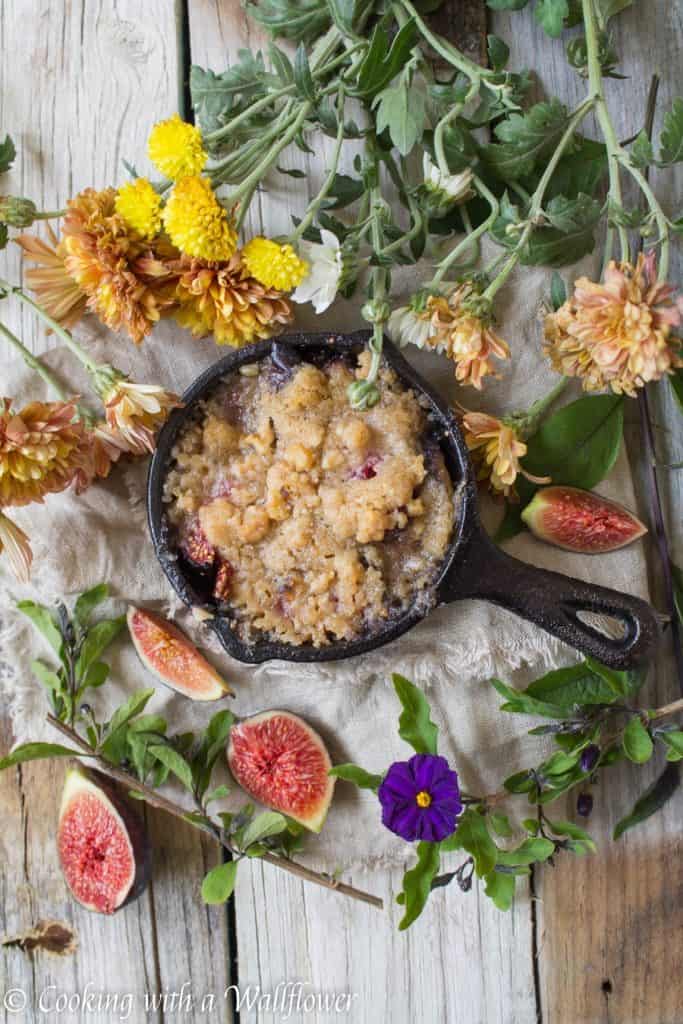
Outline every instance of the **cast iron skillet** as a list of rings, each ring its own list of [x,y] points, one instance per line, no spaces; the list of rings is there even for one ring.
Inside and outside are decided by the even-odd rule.
[[[368,332],[362,331],[347,335],[321,334],[295,334],[273,341],[265,341],[231,353],[204,372],[183,395],[184,407],[174,411],[160,433],[151,465],[148,484],[148,518],[156,554],[175,591],[186,604],[215,612],[210,622],[227,652],[243,663],[260,663],[274,658],[305,663],[342,659],[369,652],[399,637],[426,616],[433,606],[467,598],[480,598],[509,609],[583,652],[614,668],[625,669],[644,659],[658,641],[660,630],[656,613],[644,600],[528,565],[504,553],[486,536],[479,519],[475,477],[459,427],[447,404],[431,389],[387,339],[384,349],[386,360],[405,383],[426,399],[433,425],[457,494],[454,528],[451,543],[438,574],[430,601],[421,596],[411,608],[360,639],[316,648],[311,645],[293,646],[265,638],[246,643],[235,634],[229,615],[217,610],[190,570],[184,568],[173,549],[162,501],[163,483],[171,461],[171,451],[181,428],[198,400],[207,397],[227,373],[272,354],[280,360],[298,356],[313,361],[358,352],[367,340]],[[613,640],[578,617],[581,612],[603,613],[620,621],[623,628],[621,637]]]

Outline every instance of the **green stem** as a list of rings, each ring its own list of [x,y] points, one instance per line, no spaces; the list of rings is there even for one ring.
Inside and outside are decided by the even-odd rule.
[[[272,147],[263,159],[226,201],[226,205],[231,207],[241,199],[242,200],[237,220],[237,230],[240,230],[247,212],[252,195],[261,179],[268,169],[277,158],[280,152],[289,145],[301,128],[313,105],[309,100],[302,104],[298,115],[288,129],[276,145]]]
[[[40,376],[52,389],[61,401],[67,401],[70,396],[53,373],[45,364],[29,351],[23,343],[4,323],[0,322],[0,332],[4,337],[20,354],[26,365]]]
[[[658,264],[658,276],[660,281],[666,281],[668,274],[670,254],[669,226],[668,221],[648,181],[638,168],[634,167],[630,162],[628,154],[620,148],[617,154],[617,158],[634,179],[640,188],[655,218],[660,234],[660,256]]]
[[[426,289],[436,289],[443,279],[448,270],[456,261],[460,255],[472,246],[477,244],[480,237],[486,233],[497,218],[499,211],[499,205],[496,197],[476,175],[472,179],[477,191],[488,201],[490,208],[490,214],[477,228],[467,234],[447,255],[439,264],[433,277],[425,286]]]
[[[339,162],[344,136],[344,108],[345,92],[343,84],[339,89],[337,108],[337,115],[339,120],[337,133],[331,166],[319,192],[310,203],[304,216],[291,235],[291,241],[293,242],[301,238],[312,222],[334,183]]]
[[[439,121],[436,126],[434,133],[434,147],[438,168],[442,175],[450,175],[450,170],[449,165],[445,154],[444,143],[444,133],[449,124],[457,118],[463,109],[463,104],[455,104],[450,111],[445,114]]]
[[[542,211],[544,197],[558,163],[580,124],[596,103],[596,97],[590,96],[574,111],[562,136],[532,196],[526,223],[515,248],[499,273],[482,294],[485,299],[492,299],[507,279],[518,262],[524,247],[536,225],[536,221]]]
[[[34,214],[34,221],[56,219],[65,216],[68,211],[65,208],[60,210],[38,212]]]
[[[495,73],[489,69],[482,68],[468,58],[449,42],[441,36],[433,32],[424,21],[410,0],[398,0],[404,9],[414,18],[417,27],[424,38],[431,46],[437,52],[449,63],[461,71],[473,82],[478,82],[484,78],[489,78]]]
[[[586,42],[590,90],[596,98],[596,112],[607,150],[609,179],[610,183],[610,195],[617,204],[622,205],[621,183],[617,155],[619,144],[606,104],[602,80],[602,69],[600,63],[598,26],[593,0],[582,0],[582,5]],[[628,259],[629,253],[628,235],[624,226],[620,224],[617,228],[622,259]],[[611,260],[613,241],[613,229],[608,225],[605,246],[605,265]]]
[[[527,437],[532,435],[536,430],[548,410],[564,391],[569,383],[569,377],[561,377],[558,382],[554,385],[546,395],[536,400],[531,406],[526,414],[524,436]]]

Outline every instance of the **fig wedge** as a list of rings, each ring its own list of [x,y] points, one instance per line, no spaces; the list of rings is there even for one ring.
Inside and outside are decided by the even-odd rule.
[[[617,503],[592,492],[569,486],[554,485],[540,489],[522,513],[522,518],[533,534],[542,540],[567,550],[587,554],[607,553],[626,546],[645,534],[647,530],[643,523],[629,510]]]

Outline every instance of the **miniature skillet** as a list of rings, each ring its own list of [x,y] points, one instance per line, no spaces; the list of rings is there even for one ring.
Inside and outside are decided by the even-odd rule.
[[[480,524],[475,476],[459,426],[447,404],[426,383],[387,339],[384,346],[385,359],[403,382],[426,400],[435,435],[439,442],[456,492],[455,517],[452,538],[428,600],[421,593],[411,607],[359,639],[333,643],[320,649],[309,644],[296,646],[265,638],[247,642],[236,635],[229,613],[218,609],[193,575],[179,560],[172,544],[162,498],[164,481],[172,460],[172,450],[180,431],[199,400],[206,398],[226,374],[271,355],[280,361],[318,360],[361,351],[370,332],[361,331],[351,334],[295,334],[233,351],[200,375],[183,396],[184,407],[174,411],[160,432],[148,479],[148,516],[152,539],[158,559],[174,590],[187,605],[203,608],[211,613],[210,623],[227,652],[242,663],[260,663],[273,659],[302,662],[339,660],[370,652],[397,638],[422,620],[433,607],[466,598],[484,599],[514,612],[588,655],[613,668],[623,670],[645,659],[659,639],[660,629],[656,611],[639,598],[525,564],[500,550],[488,537]],[[623,635],[614,640],[579,618],[580,613],[600,613],[619,620]]]

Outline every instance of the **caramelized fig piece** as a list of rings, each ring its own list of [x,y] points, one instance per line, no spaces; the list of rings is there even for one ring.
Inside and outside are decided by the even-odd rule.
[[[128,627],[137,652],[146,668],[167,686],[196,701],[213,701],[233,693],[228,684],[201,654],[185,634],[174,624],[163,617],[148,610],[130,606],[127,615]]]
[[[643,523],[623,506],[592,492],[568,486],[557,485],[540,489],[522,514],[522,518],[534,535],[551,544],[575,552],[589,554],[610,552],[625,546],[642,536],[647,530]]]
[[[75,761],[67,770],[59,817],[57,840],[59,859],[65,881],[75,899],[87,909],[104,914],[111,914],[140,895],[148,882],[151,866],[150,848],[144,824],[112,782],[102,773],[86,769]]]
[[[298,716],[285,711],[275,710],[260,713],[232,727],[228,751],[228,763],[234,778],[243,789],[261,803],[290,817],[312,831],[319,832],[323,825],[333,794],[335,780],[328,775],[331,765],[330,757],[320,736]]]

